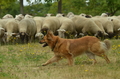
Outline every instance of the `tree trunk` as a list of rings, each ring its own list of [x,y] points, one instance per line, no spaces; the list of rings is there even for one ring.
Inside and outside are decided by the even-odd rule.
[[[58,13],[62,13],[62,0],[58,0]]]
[[[23,14],[24,14],[24,11],[23,0],[20,0],[20,13]]]

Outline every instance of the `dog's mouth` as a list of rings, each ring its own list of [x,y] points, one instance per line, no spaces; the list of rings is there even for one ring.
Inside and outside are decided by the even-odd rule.
[[[42,45],[44,46],[42,47],[45,47],[49,45],[46,43]]]
[[[48,46],[48,44],[44,42],[40,42],[38,43],[43,44],[43,48],[44,47]]]

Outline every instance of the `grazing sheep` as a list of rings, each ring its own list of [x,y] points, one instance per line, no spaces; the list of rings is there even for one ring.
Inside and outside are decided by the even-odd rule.
[[[108,35],[109,38],[111,38],[115,35],[113,33],[114,31],[113,30],[114,26],[112,22],[112,20],[108,20],[108,18],[104,17],[100,17],[96,19],[100,19],[99,20],[102,24],[105,31]]]
[[[92,19],[87,18],[80,16],[76,16],[72,18],[71,18],[75,24],[76,32],[77,30],[77,35],[79,35],[79,33],[84,33],[86,36],[86,34],[91,35],[97,36],[98,37],[102,35],[102,31]]]
[[[69,38],[73,35],[74,37],[76,32],[75,28],[74,23],[71,19],[64,17],[60,17],[58,18],[60,21],[61,26],[60,27],[57,31],[58,31],[58,35],[62,38],[68,37]]]
[[[34,17],[28,14],[26,14],[24,18],[32,18]]]
[[[42,17],[34,17],[34,19],[36,23],[37,28],[37,32],[35,36],[37,38],[40,40],[45,36],[41,33],[41,29],[43,24],[44,18]]]
[[[108,17],[108,14],[107,13],[103,13],[102,12],[101,17]]]
[[[65,16],[69,18],[70,16],[74,16],[74,13],[70,12]]]
[[[87,15],[83,13],[82,13],[78,16],[82,16],[88,18],[92,18],[92,15]]]
[[[5,33],[5,29],[1,27],[0,28],[0,44],[5,43],[6,43]]]
[[[57,15],[56,13],[56,17],[64,17],[66,15],[62,14],[58,13]]]
[[[15,19],[20,21],[25,18],[24,17],[22,14],[21,14],[18,15],[17,16],[16,14]]]
[[[91,18],[97,25],[102,31],[103,35],[103,36],[100,37],[104,38],[109,35],[106,33],[102,24],[98,18],[93,18],[95,17]]]
[[[9,42],[10,39],[14,34],[19,32],[18,27],[18,25],[19,21],[15,19],[12,19],[6,22],[8,23],[5,24],[6,32],[7,30],[6,34],[7,38],[7,42]]]
[[[52,17],[54,15],[50,13],[48,13],[44,16],[48,17]]]
[[[114,24],[113,31],[114,31],[113,35],[117,37],[115,38],[118,38],[120,31],[120,30],[118,30],[120,27],[120,20],[117,18],[113,17],[109,17],[109,20],[112,20],[113,26]]]
[[[3,16],[2,19],[14,18],[11,14],[7,14]]]
[[[23,44],[24,43],[27,42],[25,43],[32,42],[35,37],[35,35],[37,31],[37,29],[35,21],[31,18],[24,18],[26,19],[22,19],[19,23],[18,26],[20,38]]]
[[[47,30],[51,30],[56,36],[58,34],[57,30],[58,30],[60,26],[60,22],[58,18],[56,17],[46,17],[43,22],[42,28],[41,31],[44,35],[46,34]]]
[[[15,18],[9,18],[7,19],[1,19],[0,22],[0,26],[5,29],[5,33],[6,31],[5,24],[10,20]]]

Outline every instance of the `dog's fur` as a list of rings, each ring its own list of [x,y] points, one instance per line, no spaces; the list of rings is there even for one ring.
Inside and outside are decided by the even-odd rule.
[[[42,65],[45,66],[51,63],[61,60],[63,58],[64,58],[68,59],[68,63],[69,65],[73,65],[74,64],[73,57],[75,57],[82,54],[82,53],[86,53],[89,58],[93,60],[93,64],[95,64],[97,62],[95,58],[95,55],[102,57],[106,60],[107,63],[111,63],[110,62],[108,58],[105,54],[105,53],[109,48],[110,50],[110,47],[111,45],[109,40],[106,40],[102,42],[97,38],[93,36],[86,36],[81,38],[75,39],[67,39],[61,38],[57,36],[54,36],[52,32],[50,31],[49,30],[42,40],[40,40],[40,44],[46,43],[42,46],[44,47],[49,46],[52,50],[54,52],[55,56],[50,59],[45,63]]]

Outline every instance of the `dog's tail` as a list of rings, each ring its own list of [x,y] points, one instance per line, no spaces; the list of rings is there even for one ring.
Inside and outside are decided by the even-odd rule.
[[[107,39],[102,42],[104,42],[107,49],[107,50],[111,49],[111,44],[110,40],[107,40]]]
[[[111,44],[110,40],[103,40],[105,41],[101,42],[101,49],[102,49],[107,52],[108,51],[111,49]]]

